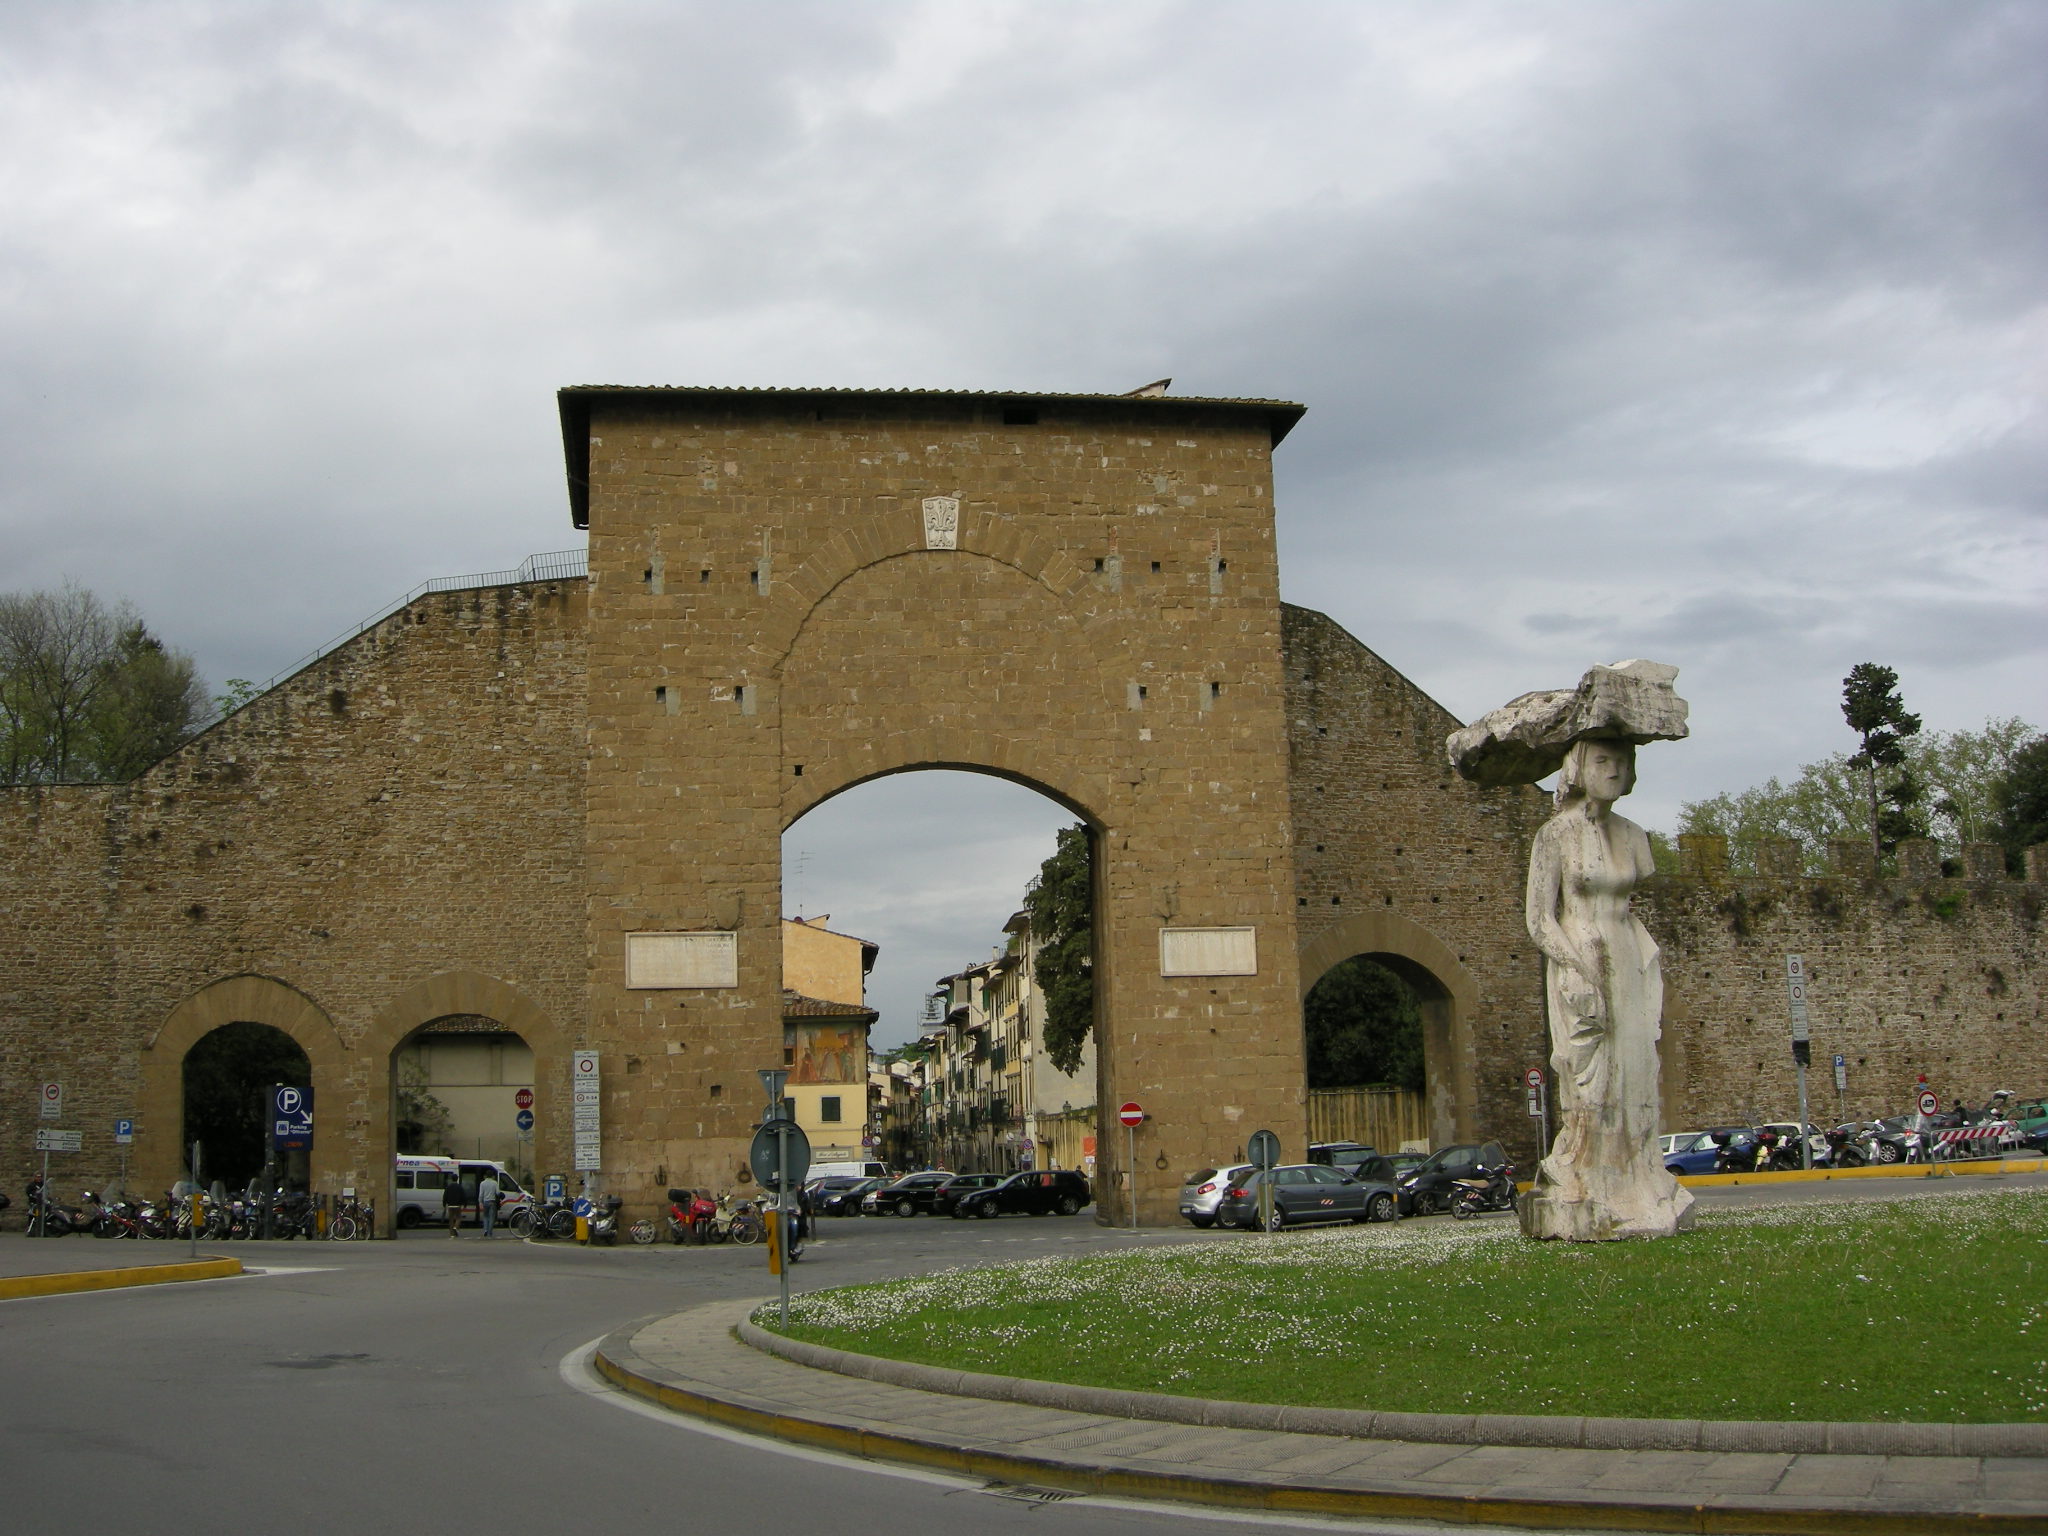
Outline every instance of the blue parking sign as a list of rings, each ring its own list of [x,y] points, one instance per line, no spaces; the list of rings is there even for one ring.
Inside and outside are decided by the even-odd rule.
[[[278,1086],[273,1089],[273,1148],[278,1151],[303,1150],[310,1148],[313,1132],[313,1095],[310,1087]]]

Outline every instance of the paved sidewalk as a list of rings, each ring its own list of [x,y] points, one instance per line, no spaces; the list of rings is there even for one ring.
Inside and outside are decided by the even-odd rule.
[[[684,1413],[788,1441],[1005,1483],[1251,1509],[1559,1529],[1934,1536],[1949,1531],[2048,1532],[2048,1458],[1574,1449],[1443,1444],[1159,1422],[925,1391],[808,1368],[743,1345],[733,1331],[756,1303],[721,1302],[621,1330],[599,1346],[597,1368],[620,1387]]]

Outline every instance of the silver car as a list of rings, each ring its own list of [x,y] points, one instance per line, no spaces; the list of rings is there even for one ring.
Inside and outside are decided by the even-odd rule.
[[[1182,1188],[1179,1205],[1180,1214],[1198,1228],[1210,1228],[1216,1224],[1218,1206],[1226,1190],[1241,1177],[1255,1171],[1255,1165],[1241,1164],[1201,1169],[1189,1175]]]

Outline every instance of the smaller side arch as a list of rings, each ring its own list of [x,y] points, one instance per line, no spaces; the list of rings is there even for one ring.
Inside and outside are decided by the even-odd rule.
[[[183,1067],[185,1056],[201,1038],[223,1025],[239,1022],[264,1023],[286,1034],[305,1051],[311,1067],[316,1132],[310,1164],[314,1187],[323,1189],[346,1158],[339,1127],[346,1123],[342,1110],[349,1088],[348,1057],[328,1013],[304,993],[277,978],[244,973],[210,982],[174,1006],[140,1054],[141,1085],[137,1109],[136,1176],[145,1190],[158,1190],[173,1184],[183,1171]],[[321,1135],[330,1124],[338,1130]]]
[[[369,1161],[360,1172],[361,1184],[378,1191],[379,1223],[388,1234],[391,1214],[396,1082],[391,1063],[397,1047],[423,1024],[452,1015],[483,1015],[517,1033],[534,1052],[535,1168],[566,1168],[567,1137],[562,1125],[567,1113],[570,1038],[539,1005],[515,986],[480,972],[457,970],[422,979],[397,994],[374,1016],[355,1053],[370,1078],[362,1102],[362,1146]]]
[[[1441,995],[1421,997],[1432,1142],[1439,1145],[1477,1135],[1476,1054],[1472,1028],[1478,1004],[1478,986],[1450,946],[1425,926],[1388,910],[1350,915],[1303,942],[1300,948],[1300,987],[1302,1000],[1331,968],[1356,955],[1392,957],[1428,975],[1442,990]]]

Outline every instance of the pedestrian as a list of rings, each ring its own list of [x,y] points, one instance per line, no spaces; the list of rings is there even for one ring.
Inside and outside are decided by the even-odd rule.
[[[477,1187],[477,1196],[479,1216],[482,1227],[482,1235],[486,1240],[493,1237],[496,1213],[500,1197],[500,1187],[493,1172],[487,1170]]]
[[[444,1188],[444,1213],[447,1219],[448,1231],[451,1238],[458,1237],[463,1218],[464,1198],[459,1176],[451,1176]]]

